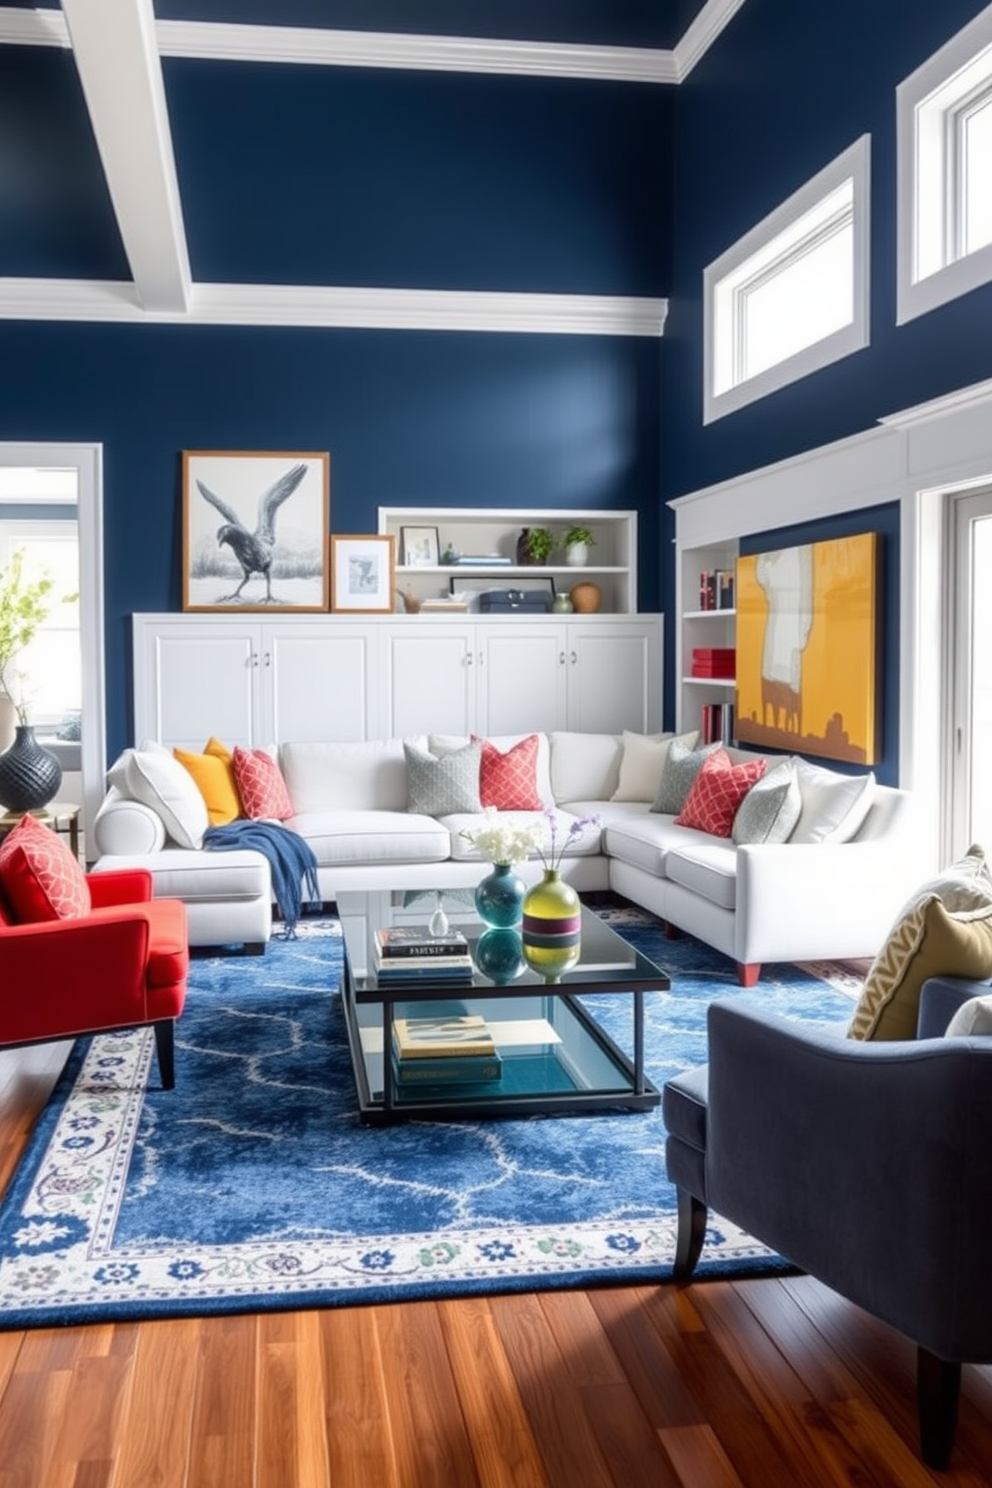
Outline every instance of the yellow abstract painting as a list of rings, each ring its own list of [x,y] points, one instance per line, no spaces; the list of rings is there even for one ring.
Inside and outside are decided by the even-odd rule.
[[[876,629],[878,534],[869,533],[737,558],[736,568],[736,691],[737,739],[743,743],[775,747],[860,764],[875,764],[878,757],[876,682]]]

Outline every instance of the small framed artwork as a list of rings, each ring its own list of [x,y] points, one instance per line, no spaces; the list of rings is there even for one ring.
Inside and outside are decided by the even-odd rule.
[[[231,610],[277,612],[327,611],[329,600],[329,454],[319,453],[184,451],[182,457],[183,561],[182,603],[184,611],[218,611]]]
[[[438,528],[431,526],[402,526],[400,530],[400,564],[409,567],[435,567],[439,565],[440,544]]]
[[[391,535],[339,535],[331,534],[332,611],[339,613],[392,613],[395,606],[395,538]]]

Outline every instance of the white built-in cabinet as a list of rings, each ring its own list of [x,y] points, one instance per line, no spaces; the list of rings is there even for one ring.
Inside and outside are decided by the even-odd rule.
[[[719,570],[735,571],[738,543],[685,545],[677,538],[677,605],[676,664],[679,670],[677,726],[682,731],[700,727],[704,705],[711,703],[735,703],[736,679],[700,679],[692,676],[692,653],[695,648],[734,648],[736,643],[736,609],[704,609],[700,607],[700,579],[702,573]]]
[[[211,734],[228,744],[260,746],[287,741],[350,741],[431,733],[497,734],[564,729],[587,732],[653,731],[661,728],[662,622],[661,615],[564,617],[385,616],[360,619],[330,615],[270,618],[137,613],[133,618],[134,738],[154,738],[169,746],[200,749]]]

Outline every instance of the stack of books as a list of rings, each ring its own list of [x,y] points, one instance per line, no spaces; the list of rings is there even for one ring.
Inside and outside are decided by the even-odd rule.
[[[705,570],[700,573],[699,609],[704,611],[719,610],[733,610],[735,605],[735,577],[732,570]]]
[[[380,984],[430,979],[436,981],[470,981],[473,973],[473,964],[465,936],[457,930],[449,930],[442,935],[432,934],[428,926],[398,926],[378,929],[375,934],[374,955],[374,970]]]
[[[453,1012],[429,1017],[397,1018],[393,1024],[393,1068],[398,1084],[467,1084],[499,1080],[502,1072],[502,1062],[489,1028],[481,1015]]]
[[[736,663],[736,648],[693,648],[691,655],[691,677],[732,679],[735,675]]]

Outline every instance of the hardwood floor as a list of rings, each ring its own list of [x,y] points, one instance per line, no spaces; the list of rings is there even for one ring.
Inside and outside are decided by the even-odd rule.
[[[922,1467],[916,1452],[913,1346],[805,1277],[782,1279],[518,1295],[458,1301],[0,1333],[0,1488],[499,1488],[927,1488],[989,1488],[992,1483],[992,1368],[966,1368],[958,1437],[951,1470],[937,1475]],[[0,1054],[0,1184],[6,1184],[65,1052],[44,1048]]]

